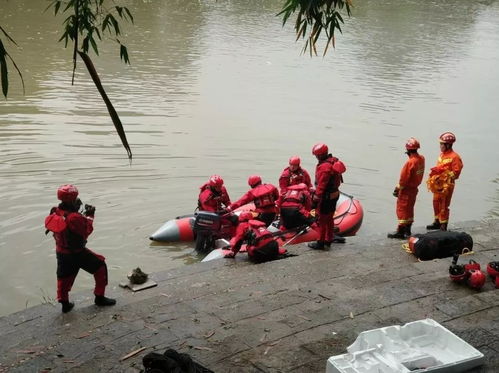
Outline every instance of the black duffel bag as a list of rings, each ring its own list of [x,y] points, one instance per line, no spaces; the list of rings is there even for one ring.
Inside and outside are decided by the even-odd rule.
[[[434,231],[424,234],[415,234],[409,238],[409,246],[412,253],[421,260],[430,260],[440,258],[444,258],[462,254],[472,251],[473,245],[473,240],[471,236],[464,232],[440,231]]]
[[[151,352],[143,357],[143,363],[145,370],[140,372],[147,373],[215,373],[194,361],[187,353],[180,353],[172,349],[168,349],[162,354]]]

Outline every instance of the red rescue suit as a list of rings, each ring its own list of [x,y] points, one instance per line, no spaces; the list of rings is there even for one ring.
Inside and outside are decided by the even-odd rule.
[[[271,184],[260,184],[251,189],[238,200],[230,205],[230,210],[234,210],[241,206],[254,201],[255,207],[255,211],[259,214],[258,219],[269,225],[272,223],[278,210],[276,206],[276,202],[279,198],[279,194],[277,188]]]
[[[318,162],[315,173],[315,184],[316,188],[313,201],[317,206],[318,213],[319,237],[319,241],[329,243],[333,241],[334,237],[334,214],[339,196],[339,185],[343,182],[342,175],[346,170],[345,165],[339,159],[328,154],[327,158]]]
[[[206,183],[200,187],[200,192],[198,200],[198,204],[199,210],[213,212],[219,212],[230,205],[231,201],[225,186],[221,186],[221,191],[219,192],[214,189],[210,187],[208,183]]]
[[[95,283],[94,294],[97,296],[104,296],[108,281],[107,268],[104,257],[89,250],[86,246],[88,236],[93,232],[93,217],[88,217],[83,215],[78,212],[73,212],[64,210],[59,206],[51,209],[51,214],[45,219],[45,225],[48,230],[52,231],[56,245],[57,267],[57,300],[61,302],[68,301],[70,292],[80,268],[94,275]]]
[[[303,183],[308,187],[309,191],[312,187],[311,179],[309,174],[304,168],[298,167],[296,171],[291,171],[290,166],[284,169],[279,178],[279,185],[281,196],[283,196],[286,192],[288,187],[293,185],[297,185]]]
[[[240,223],[237,228],[235,236],[230,240],[231,250],[234,254],[234,255],[238,253],[243,243],[246,242],[247,246],[248,257],[253,261],[259,263],[271,260],[276,259],[279,254],[279,246],[273,237],[271,232],[266,229],[265,223],[257,220],[248,220],[250,221]]]
[[[280,210],[281,222],[284,228],[290,229],[305,225],[309,225],[313,222],[313,218],[310,215],[311,205],[312,203],[310,194],[307,187],[303,184],[299,185],[293,185],[288,187],[286,193],[281,198]]]
[[[398,192],[396,207],[396,212],[399,226],[410,226],[414,220],[414,206],[416,201],[416,197],[418,193],[418,187],[421,183],[424,175],[425,162],[425,158],[421,155],[417,153],[411,153],[408,160],[403,167],[400,174],[399,183],[396,188]]]
[[[452,183],[447,194],[444,195],[433,193],[433,206],[435,219],[444,224],[447,224],[449,219],[449,208],[455,184],[454,183],[459,177],[463,167],[463,163],[459,155],[451,149],[449,149],[441,153],[438,159],[436,167],[451,171]]]

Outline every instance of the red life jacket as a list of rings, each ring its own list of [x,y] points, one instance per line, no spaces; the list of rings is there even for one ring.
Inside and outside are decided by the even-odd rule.
[[[272,233],[267,230],[265,223],[257,220],[248,220],[249,228],[247,235],[247,250],[249,255],[252,255],[254,251],[265,245],[273,239]]]
[[[76,212],[71,212],[63,210],[57,207],[53,207],[50,214],[45,219],[45,227],[47,230],[52,232],[56,243],[56,247],[63,249],[74,251],[77,251],[85,248],[87,241],[79,235],[74,233],[68,228],[66,220],[71,214],[79,214]]]
[[[288,178],[288,186],[297,185],[301,183],[306,183],[306,180],[305,175],[302,168],[300,168],[294,172],[289,169],[289,166],[283,174],[284,177]]]
[[[276,188],[270,184],[262,184],[252,189],[252,193],[254,197],[254,203],[256,208],[263,208],[271,206],[275,206],[275,202],[276,200],[275,196],[276,192]]]
[[[209,185],[210,184],[206,183],[200,187],[200,192],[198,200],[198,208],[201,210],[216,212],[223,209],[223,204],[230,203],[225,187],[222,187],[222,190],[219,192],[214,191]]]
[[[343,181],[343,178],[341,173],[337,172],[331,172],[330,177],[330,178],[325,189],[326,194],[327,193],[333,193],[338,191],[340,186]],[[325,160],[322,162],[327,162],[331,164],[334,171],[335,167],[335,163],[339,161],[339,159],[335,157],[330,156]]]
[[[293,206],[300,205],[304,204],[305,200],[305,196],[304,189],[300,187],[297,186],[299,185],[293,185],[288,188],[283,198],[281,206],[285,207],[286,205]]]

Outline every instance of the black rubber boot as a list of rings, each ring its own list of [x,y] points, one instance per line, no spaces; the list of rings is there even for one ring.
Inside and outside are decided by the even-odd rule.
[[[387,236],[388,238],[397,239],[403,239],[407,238],[405,232],[405,226],[400,225],[397,227],[397,231],[396,231],[392,233],[388,233]]]
[[[308,247],[309,247],[315,250],[324,250],[328,248],[325,244],[325,242],[323,241],[318,241],[310,243],[309,242]]]
[[[74,303],[67,301],[63,301],[59,302],[62,304],[62,311],[63,313],[67,313],[71,311],[73,309],[74,305]]]
[[[331,243],[345,243],[346,241],[346,239],[344,237],[340,236],[335,236],[332,241]]]
[[[116,300],[111,298],[108,298],[104,296],[95,296],[95,300],[94,303],[98,306],[112,306],[116,304]]]
[[[412,234],[411,230],[412,224],[409,224],[405,226],[405,232],[406,238],[409,238]]]
[[[447,223],[441,223],[440,226],[440,230],[443,231],[447,231]]]
[[[440,229],[441,225],[441,224],[438,219],[435,219],[433,223],[429,225],[426,226],[426,229],[429,230],[436,230]]]

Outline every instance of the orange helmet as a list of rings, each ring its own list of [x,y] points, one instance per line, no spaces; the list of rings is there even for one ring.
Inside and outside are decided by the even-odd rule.
[[[289,165],[299,166],[300,165],[300,161],[301,161],[299,157],[297,156],[292,156],[289,160]]]
[[[75,201],[79,193],[77,188],[76,187],[76,186],[70,184],[66,184],[59,187],[57,191],[57,198],[63,202],[71,202]]]
[[[451,144],[453,144],[456,140],[456,138],[454,134],[450,132],[446,132],[441,135],[440,134],[439,141],[440,143]]]
[[[221,188],[224,183],[223,179],[218,175],[212,175],[209,180],[208,182],[210,187],[219,188]]]
[[[312,154],[316,156],[328,154],[328,148],[326,144],[321,143],[317,143],[317,144],[313,146],[312,153]]]
[[[253,187],[262,182],[262,180],[260,176],[258,175],[251,175],[248,179],[248,185],[251,187]]]
[[[420,148],[420,144],[418,140],[412,137],[408,139],[405,145],[406,149],[409,150],[416,150]]]

